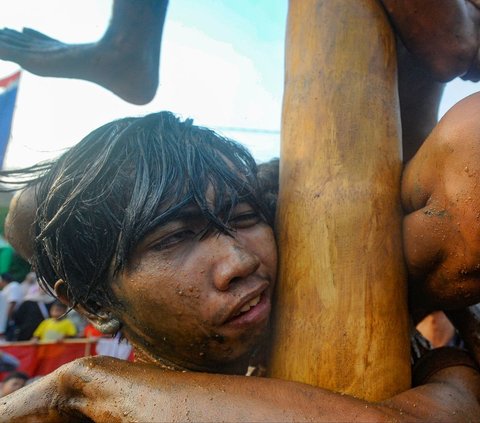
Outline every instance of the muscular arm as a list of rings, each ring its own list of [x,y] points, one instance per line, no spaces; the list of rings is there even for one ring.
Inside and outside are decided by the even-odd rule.
[[[107,357],[92,357],[71,363],[35,383],[0,401],[0,421],[19,422],[34,421],[57,422],[69,416],[84,416],[96,421],[126,420],[150,422],[167,421],[333,421],[410,421],[420,419],[451,422],[473,420],[479,415],[480,378],[477,372],[467,367],[453,367],[438,371],[428,384],[399,395],[381,404],[373,404],[302,384],[262,378],[174,372],[165,371],[153,366],[131,363]]]

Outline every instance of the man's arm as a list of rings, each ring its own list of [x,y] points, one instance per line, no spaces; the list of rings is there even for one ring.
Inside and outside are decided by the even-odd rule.
[[[303,421],[327,422],[338,421],[410,421],[418,419],[452,422],[474,420],[480,415],[480,376],[475,370],[461,365],[440,370],[434,374],[428,384],[405,392],[381,404],[370,403],[303,384],[263,378],[175,372],[165,371],[153,366],[127,362],[107,357],[90,357],[70,363],[35,383],[0,400],[0,422],[19,422],[38,421],[57,422],[69,416],[90,418],[95,421],[128,420],[149,422],[170,421]]]

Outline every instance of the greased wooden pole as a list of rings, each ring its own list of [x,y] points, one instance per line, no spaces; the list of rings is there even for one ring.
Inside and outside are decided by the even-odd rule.
[[[277,219],[280,250],[280,275],[270,372],[273,377],[304,382],[370,400],[382,400],[408,388],[410,376],[406,281],[402,255],[399,195],[401,166],[400,127],[396,80],[396,61],[394,37],[381,6],[374,0],[290,0],[286,42],[286,74],[283,111],[279,206]]]

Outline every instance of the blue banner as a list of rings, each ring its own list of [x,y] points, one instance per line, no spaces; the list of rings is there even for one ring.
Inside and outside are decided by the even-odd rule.
[[[11,129],[18,87],[20,72],[18,72],[10,76],[0,80],[0,89],[3,88],[3,92],[0,92],[0,169],[3,168],[3,164],[6,150],[10,136]]]

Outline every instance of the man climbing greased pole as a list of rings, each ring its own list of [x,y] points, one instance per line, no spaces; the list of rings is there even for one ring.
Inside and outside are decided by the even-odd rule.
[[[198,187],[200,169],[204,173],[209,167],[195,167],[194,174],[179,179],[179,169],[190,154],[181,138],[170,137],[167,128],[150,131],[155,116],[125,120],[133,128],[119,131],[115,122],[92,134],[58,161],[40,182],[41,186],[33,203],[42,205],[39,213],[28,205],[33,191],[22,196],[10,212],[9,238],[14,245],[27,245],[33,216],[36,222],[33,228],[37,242],[31,259],[46,270],[45,280],[65,302],[80,300],[76,308],[107,333],[120,327],[141,353],[142,362],[133,363],[101,357],[92,357],[70,363],[0,402],[0,421],[63,421],[67,418],[89,418],[94,421],[171,421],[188,419],[202,421],[376,421],[388,419],[399,421],[474,421],[480,413],[480,376],[472,359],[464,352],[452,349],[429,352],[415,366],[414,379],[419,386],[380,402],[368,402],[303,384],[263,378],[200,373],[205,372],[232,372],[233,354],[240,354],[236,373],[245,366],[245,352],[261,339],[266,300],[271,294],[270,288],[265,289],[265,299],[251,306],[249,294],[274,283],[275,249],[271,230],[253,205],[262,198],[250,190],[249,197],[235,196],[253,202],[236,204],[226,224],[237,229],[231,234],[203,232],[202,209],[185,201],[181,190],[172,191],[170,185],[159,184],[167,188],[162,197],[157,184],[174,171],[176,184]],[[114,266],[107,260],[100,266],[91,266],[97,255],[111,250],[111,240],[106,246],[103,226],[107,224],[113,236],[122,226],[117,223],[130,219],[129,204],[138,204],[140,198],[153,200],[153,195],[144,196],[143,190],[154,193],[158,206],[152,207],[151,221],[145,221],[145,213],[134,213],[135,219],[121,238],[110,238],[123,242],[138,234],[136,228],[143,227],[148,235],[140,239],[125,262],[125,270],[112,279],[97,281],[91,298],[84,298],[90,280]],[[217,191],[223,178],[229,193],[255,183],[253,167],[232,169],[232,162],[209,161]],[[452,278],[450,286],[432,285],[431,294],[440,308],[448,307],[452,300],[451,291],[461,292],[463,297],[455,298],[457,308],[465,306],[478,296],[478,284],[471,284],[462,291],[458,291],[458,279]],[[452,114],[445,117],[438,142],[433,138],[424,146],[431,154],[442,154],[443,139],[456,124],[456,113],[463,114],[464,108],[480,110],[480,95],[474,101],[460,104]],[[451,145],[476,143],[480,124],[470,119],[463,128],[462,137],[451,139]],[[235,313],[248,300],[249,329],[244,335],[239,325],[232,333],[230,319],[211,317],[232,314],[233,320],[243,318]],[[169,140],[170,148],[162,148],[163,154],[174,155],[179,159],[157,161],[157,154],[142,154],[142,150],[132,146],[161,144],[160,139]],[[79,255],[73,253],[81,238],[71,238],[72,230],[89,239],[90,248]],[[219,155],[218,160],[237,160],[240,150],[232,144]],[[188,135],[192,128],[190,122],[187,130],[174,130],[175,137],[189,136],[203,150],[203,141]],[[463,188],[473,189],[471,196],[477,196],[478,185],[458,185],[458,194],[468,195]],[[147,164],[156,177],[137,183]],[[471,150],[459,149],[456,164],[469,159]],[[406,256],[417,265],[424,257],[419,249]],[[146,161],[142,166],[118,166],[119,160]],[[94,200],[108,192],[113,194],[100,209]],[[186,221],[164,212],[179,206],[180,216],[190,216]],[[465,266],[461,259],[449,264],[453,274]],[[213,206],[211,189],[204,184],[207,205]],[[470,326],[464,336],[478,342],[478,333],[473,333]],[[182,355],[172,355],[177,343],[194,348],[181,348]],[[213,329],[217,336],[208,336],[210,321],[217,322]],[[438,242],[431,230],[418,235],[432,237],[432,244]],[[412,172],[423,170],[418,161],[412,163]],[[452,243],[451,248],[463,250],[465,244]],[[478,248],[472,237],[468,250]],[[94,180],[84,176],[85,169],[89,169]],[[405,237],[415,239],[416,233],[406,232]],[[444,167],[445,172],[455,171],[455,166]],[[74,276],[80,267],[85,277]],[[221,139],[209,145],[219,148]],[[83,154],[94,147],[95,155]],[[178,198],[175,202],[168,196],[175,193]],[[439,188],[445,179],[436,178]],[[121,194],[133,190],[134,196]],[[168,218],[158,226],[161,216]],[[427,305],[432,297],[424,296]],[[428,257],[422,267],[428,268]]]

